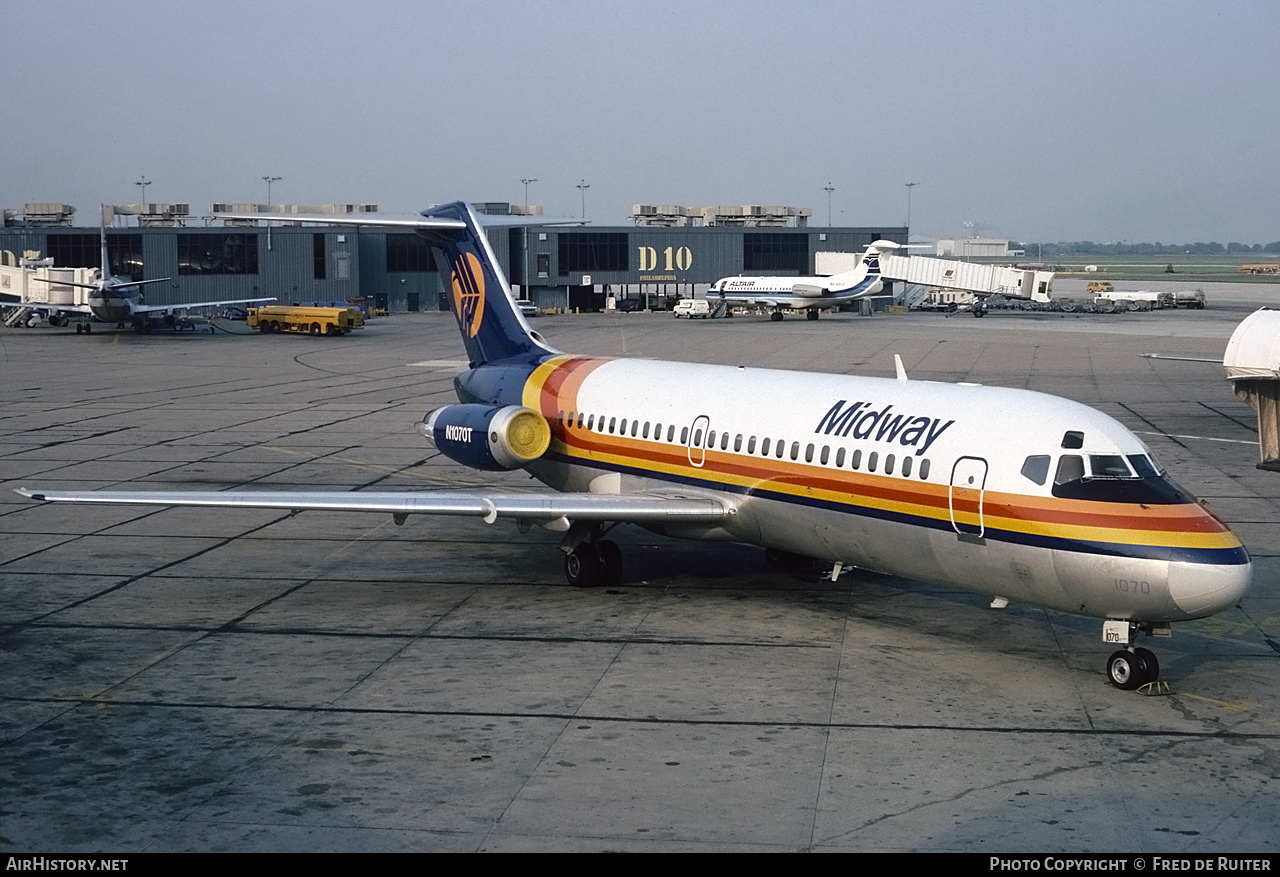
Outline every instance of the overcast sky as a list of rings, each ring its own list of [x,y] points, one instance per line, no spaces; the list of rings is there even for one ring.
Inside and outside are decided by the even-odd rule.
[[[836,225],[902,225],[910,181],[913,237],[980,235],[1025,240],[1272,242],[1280,238],[1280,2],[1244,2],[661,2],[184,2],[3,0],[5,117],[0,129],[0,207],[45,200],[76,205],[81,223],[94,224],[95,204],[138,202],[144,175],[147,201],[188,202],[200,214],[214,201],[265,202],[267,174],[277,203],[375,202],[385,212],[407,212],[454,199],[522,202],[522,178],[535,178],[529,200],[558,215],[579,215],[584,179],[587,216],[597,224],[624,224],[633,204],[775,204],[813,207],[815,225],[827,223],[827,183]]]

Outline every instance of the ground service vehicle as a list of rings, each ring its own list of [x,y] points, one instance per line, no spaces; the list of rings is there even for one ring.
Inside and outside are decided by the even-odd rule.
[[[352,330],[365,327],[362,313],[356,308],[268,306],[248,309],[246,323],[251,329],[255,327],[264,334],[290,332],[318,335],[344,335]]]
[[[708,318],[710,314],[710,307],[708,303],[705,299],[682,299],[677,303],[673,309],[673,316],[678,317],[684,316],[692,319],[696,317],[704,318]]]

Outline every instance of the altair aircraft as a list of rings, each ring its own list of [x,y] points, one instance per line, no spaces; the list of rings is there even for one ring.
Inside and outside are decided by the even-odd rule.
[[[898,359],[896,379],[568,355],[551,348],[517,311],[476,213],[465,203],[426,210],[413,224],[432,246],[441,271],[451,276],[452,302],[471,367],[454,380],[459,402],[430,411],[416,429],[448,458],[481,470],[524,469],[558,494],[509,493],[479,490],[432,492],[135,492],[20,489],[22,495],[46,501],[390,512],[399,524],[410,514],[470,515],[491,523],[502,517],[560,532],[566,576],[575,585],[614,584],[622,576],[622,552],[604,535],[617,523],[633,523],[664,535],[757,544],[775,561],[804,557],[829,563],[833,580],[847,565],[966,589],[993,597],[993,608],[1013,601],[1103,619],[1103,640],[1119,647],[1106,661],[1106,675],[1118,687],[1130,690],[1158,680],[1158,663],[1152,651],[1132,645],[1138,633],[1169,635],[1171,622],[1206,617],[1234,605],[1251,584],[1251,559],[1231,529],[1170,480],[1143,442],[1117,421],[1085,405],[1026,390],[908,380]],[[696,395],[676,389],[692,385],[707,389]]]
[[[712,285],[706,294],[709,300],[719,298],[731,304],[772,308],[771,321],[782,321],[784,309],[804,310],[808,320],[818,320],[820,310],[876,294],[882,287],[879,259],[882,250],[901,248],[899,244],[885,240],[878,240],[869,245],[858,265],[853,270],[829,276],[797,277],[738,276],[723,278]]]
[[[69,321],[68,313],[82,315],[76,326],[77,334],[92,332],[92,319],[115,324],[122,327],[128,322],[138,333],[150,333],[158,317],[160,326],[172,329],[194,328],[190,322],[174,315],[174,311],[205,307],[212,307],[275,300],[271,297],[186,303],[174,305],[145,305],[142,300],[141,287],[148,284],[167,282],[172,278],[132,281],[111,274],[105,226],[101,230],[99,281],[92,284],[34,279],[57,284],[89,289],[88,303],[84,305],[65,305],[50,306],[49,324],[64,327]]]

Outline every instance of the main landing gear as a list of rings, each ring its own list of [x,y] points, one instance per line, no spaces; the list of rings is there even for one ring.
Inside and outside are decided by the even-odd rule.
[[[566,580],[575,587],[611,587],[620,584],[622,573],[622,553],[616,543],[602,538],[606,530],[598,523],[574,522],[561,545],[565,552],[564,565]]]

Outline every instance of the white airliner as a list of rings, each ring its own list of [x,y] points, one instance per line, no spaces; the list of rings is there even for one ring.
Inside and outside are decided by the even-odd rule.
[[[189,321],[178,317],[174,312],[193,308],[221,306],[275,300],[270,297],[185,303],[173,305],[147,305],[143,303],[141,287],[148,284],[167,282],[173,278],[132,281],[111,274],[109,264],[105,225],[101,230],[99,281],[89,284],[33,278],[38,281],[89,289],[88,303],[84,305],[62,305],[50,306],[49,323],[55,326],[65,326],[69,321],[68,314],[80,314],[82,318],[76,325],[76,334],[92,332],[92,319],[123,326],[127,323],[140,333],[148,333],[157,324],[171,329],[194,328]]]
[[[860,262],[853,270],[830,276],[792,277],[738,276],[723,278],[712,285],[707,294],[709,300],[721,299],[731,304],[771,308],[772,321],[782,321],[784,309],[804,310],[809,321],[818,319],[820,310],[879,293],[882,288],[879,258],[883,250],[898,249],[901,245],[885,240],[878,240],[869,245]]]
[[[413,224],[432,246],[441,270],[451,276],[452,302],[471,367],[454,381],[460,402],[430,411],[416,429],[448,458],[481,470],[523,469],[560,493],[511,493],[481,490],[430,492],[148,492],[19,490],[35,500],[390,512],[398,524],[411,514],[470,515],[491,523],[502,517],[560,532],[567,579],[575,585],[616,584],[622,575],[622,552],[605,536],[610,526],[629,522],[671,536],[757,544],[773,562],[805,557],[829,564],[833,580],[847,565],[989,594],[996,608],[1013,601],[1103,619],[1103,640],[1119,647],[1105,663],[1110,681],[1129,690],[1158,680],[1156,655],[1133,644],[1138,632],[1167,636],[1170,622],[1205,617],[1235,605],[1251,583],[1252,561],[1226,524],[1171,481],[1140,439],[1117,421],[1087,406],[1026,390],[908,380],[899,360],[896,379],[567,355],[550,347],[515,308],[478,216],[468,204],[455,203],[428,210]]]

